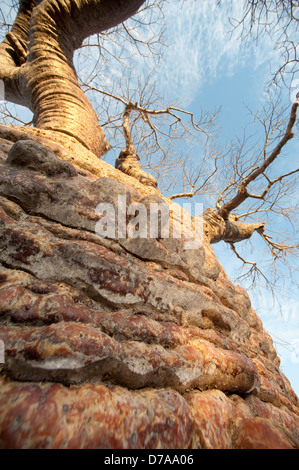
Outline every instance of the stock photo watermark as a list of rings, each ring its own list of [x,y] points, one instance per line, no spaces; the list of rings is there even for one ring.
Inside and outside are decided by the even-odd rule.
[[[293,80],[292,84],[291,82],[290,93],[290,99],[292,103],[299,102],[299,79],[295,79],[297,80]]]
[[[163,202],[159,203],[149,203],[135,202],[127,206],[127,202],[126,195],[119,195],[118,200],[117,207],[109,203],[100,203],[96,208],[96,215],[101,216],[95,227],[96,234],[101,238],[123,239],[126,238],[161,239],[174,238],[179,239],[185,237],[184,246],[185,249],[198,249],[202,244],[203,224],[201,216],[203,209],[203,203],[184,203],[182,207],[178,206],[170,211],[168,204]]]
[[[292,363],[297,364],[299,363],[299,338],[291,343],[292,351],[290,357]]]
[[[0,342],[0,364],[4,363],[5,361],[5,346],[3,341],[1,339]]]
[[[0,81],[0,104],[3,100],[4,102],[5,96],[5,92],[4,83],[1,79]]]

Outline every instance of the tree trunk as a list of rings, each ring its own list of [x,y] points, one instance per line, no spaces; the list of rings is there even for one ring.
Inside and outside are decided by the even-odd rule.
[[[127,1],[119,0],[107,1],[92,0],[66,1],[50,0],[40,2],[36,0],[22,0],[20,4],[20,9],[12,30],[5,39],[0,48],[1,68],[0,77],[5,83],[5,98],[16,103],[27,106],[34,112],[34,126],[43,129],[55,131],[73,137],[99,157],[109,149],[103,131],[99,125],[97,116],[86,96],[79,86],[73,63],[73,53],[82,43],[85,38],[95,33],[106,30],[122,22],[136,12],[144,0],[133,0]]]

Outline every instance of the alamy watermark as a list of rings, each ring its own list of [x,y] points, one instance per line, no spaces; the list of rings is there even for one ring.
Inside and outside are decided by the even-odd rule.
[[[295,364],[298,364],[299,362],[299,339],[295,340],[291,343],[292,350],[291,355],[291,362]]]
[[[0,104],[5,98],[5,92],[4,83],[1,79],[0,81]]]
[[[297,80],[293,80],[290,87],[290,99],[292,103],[299,102],[299,79],[295,79]]]
[[[127,238],[152,238],[150,239],[184,238],[184,249],[198,249],[202,244],[203,223],[201,215],[203,211],[203,203],[184,203],[181,207],[176,204],[170,208],[166,202],[152,202],[148,199],[144,202],[137,202],[127,205],[127,200],[126,195],[118,195],[117,207],[110,203],[100,203],[96,208],[96,215],[100,216],[95,228],[96,234],[102,238],[122,239]]]
[[[0,364],[5,362],[5,348],[4,343],[1,339],[0,341]]]

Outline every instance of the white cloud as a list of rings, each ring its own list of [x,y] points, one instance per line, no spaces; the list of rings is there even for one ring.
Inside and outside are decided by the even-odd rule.
[[[250,59],[253,69],[271,60],[272,64],[277,59],[277,54],[270,39],[266,37],[257,44],[246,44],[240,37],[240,29],[231,35],[232,28],[228,18],[241,18],[242,2],[235,0],[231,2],[224,2],[217,6],[217,0],[189,0],[185,3],[181,0],[172,0],[166,7],[165,15],[166,23],[166,33],[169,46],[160,68],[160,82],[167,95],[171,92],[172,96],[178,96],[185,106],[191,103],[207,81],[217,78],[221,75],[231,76],[237,69],[245,66]]]

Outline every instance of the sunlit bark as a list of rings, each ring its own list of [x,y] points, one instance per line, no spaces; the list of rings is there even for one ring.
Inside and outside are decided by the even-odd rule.
[[[122,22],[136,12],[144,0],[42,0],[21,0],[19,11],[11,32],[7,35],[0,48],[0,77],[5,83],[5,99],[28,107],[34,112],[34,126],[40,128],[66,134],[74,138],[98,156],[104,155],[108,148],[104,133],[99,124],[97,116],[86,96],[79,86],[73,63],[73,54],[85,38],[95,33],[106,30]]]

